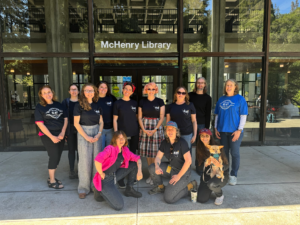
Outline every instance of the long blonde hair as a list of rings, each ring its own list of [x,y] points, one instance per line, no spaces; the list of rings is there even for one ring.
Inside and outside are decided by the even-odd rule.
[[[94,91],[94,96],[92,100],[95,104],[96,102],[97,104],[99,97],[98,91],[95,85],[91,84],[84,84],[80,92],[79,99],[79,103],[82,108],[86,111],[90,111],[92,109],[91,106],[88,101],[84,94],[84,91],[87,86],[93,87]]]
[[[185,102],[188,106],[190,104],[189,99],[189,95],[186,88],[182,86],[178,87],[177,87],[174,94],[173,99],[173,103],[176,103],[177,99],[177,93],[181,88],[185,90],[186,93],[185,98]]]

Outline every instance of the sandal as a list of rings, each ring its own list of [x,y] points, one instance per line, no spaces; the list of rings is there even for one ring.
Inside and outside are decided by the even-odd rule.
[[[50,183],[48,184],[49,188],[60,189],[64,188],[65,187],[60,187],[60,185],[62,185],[57,182],[53,183]]]
[[[60,185],[62,185],[62,182],[59,180],[55,178],[56,182]],[[48,186],[50,183],[50,178],[48,178],[47,180]]]

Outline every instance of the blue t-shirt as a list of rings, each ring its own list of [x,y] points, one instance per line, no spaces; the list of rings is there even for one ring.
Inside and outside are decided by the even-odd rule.
[[[238,130],[239,125],[240,121],[240,115],[248,115],[248,108],[247,103],[244,97],[238,94],[237,95],[231,96],[230,97],[226,96],[221,96],[216,105],[215,112],[216,115],[218,115],[217,128],[218,132],[233,132],[237,130]]]

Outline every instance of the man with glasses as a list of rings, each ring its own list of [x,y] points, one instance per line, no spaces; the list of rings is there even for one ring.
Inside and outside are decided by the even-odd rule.
[[[204,128],[210,129],[211,106],[211,98],[207,93],[206,81],[204,77],[201,77],[196,80],[195,85],[193,91],[189,93],[190,103],[191,101],[194,105],[196,109],[197,130],[197,135],[201,129]],[[196,156],[196,161],[195,163],[197,172],[200,171],[198,167],[197,157]],[[198,136],[197,139],[198,141]]]

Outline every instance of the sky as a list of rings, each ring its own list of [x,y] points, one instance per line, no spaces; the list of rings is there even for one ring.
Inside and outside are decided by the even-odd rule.
[[[279,8],[281,14],[283,14],[290,13],[291,7],[291,2],[294,0],[272,0],[272,4],[274,5],[276,4]],[[209,1],[209,6],[206,8],[211,10],[212,4],[211,6],[212,2],[213,1]],[[300,0],[299,0],[299,4],[300,4]],[[295,3],[295,0],[294,1]]]

